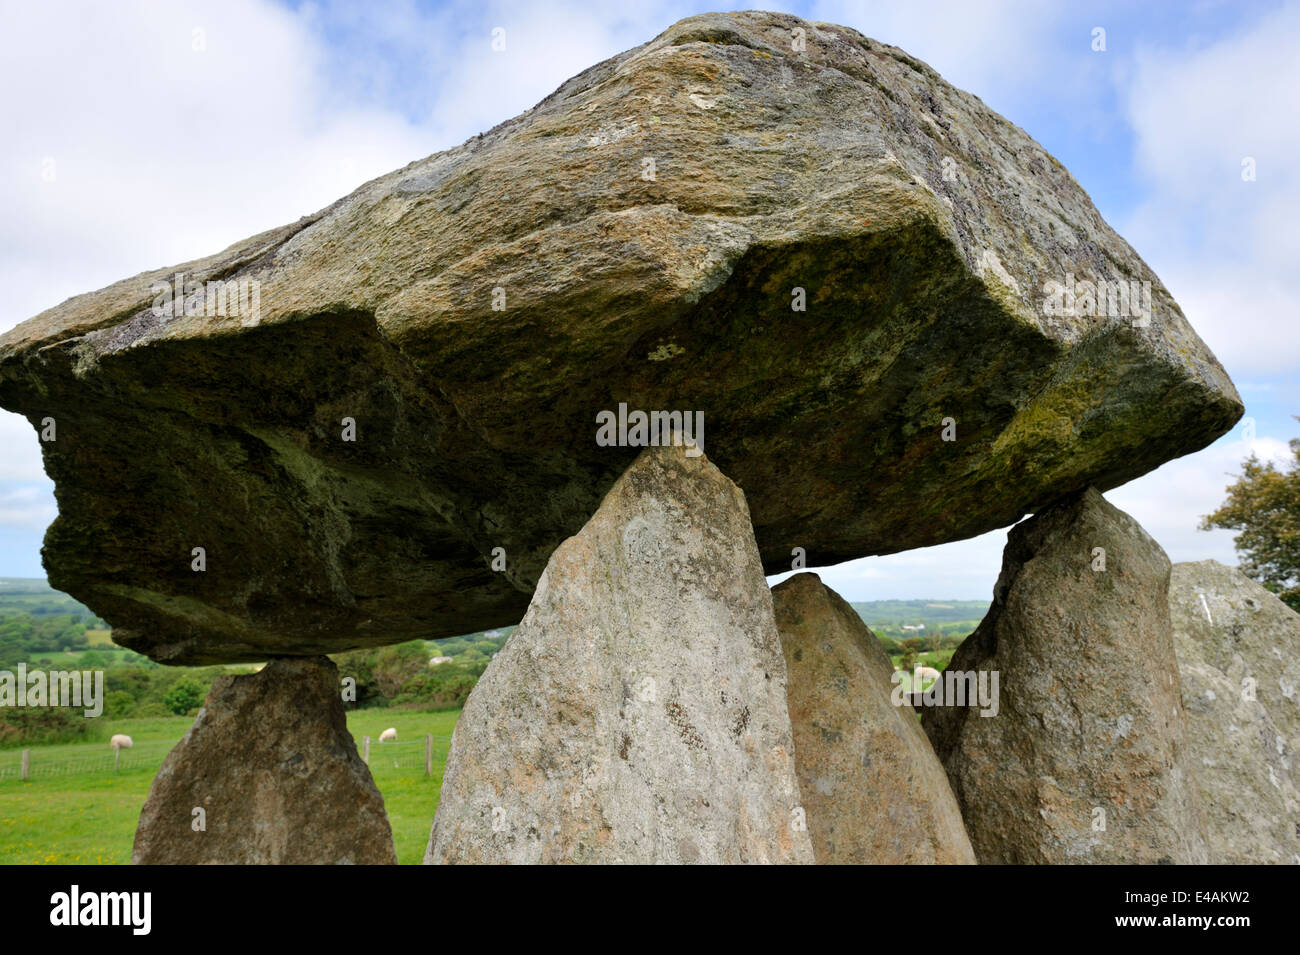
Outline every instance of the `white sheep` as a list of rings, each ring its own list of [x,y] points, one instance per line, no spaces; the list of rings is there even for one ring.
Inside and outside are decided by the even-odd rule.
[[[391,727],[383,730],[379,737],[379,742],[397,741],[397,730]]]
[[[116,734],[111,737],[110,744],[112,749],[117,750],[124,748],[132,748],[133,744],[133,740],[130,736],[122,734]]]
[[[935,680],[939,679],[941,675],[937,669],[927,666],[919,666],[916,670],[916,677],[917,681]]]

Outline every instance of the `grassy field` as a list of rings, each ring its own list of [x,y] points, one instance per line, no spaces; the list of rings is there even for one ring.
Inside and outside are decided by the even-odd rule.
[[[111,752],[105,743],[58,745],[32,748],[33,778],[25,782],[7,775],[0,779],[0,864],[129,864],[134,831],[150,785],[164,754],[182,737],[192,721],[185,717],[112,720],[110,732],[131,735],[136,746],[123,754],[124,766],[116,775],[111,769]],[[436,806],[452,731],[460,711],[430,712],[376,709],[351,712],[347,721],[360,749],[362,735],[372,737],[370,769],[385,800],[400,864],[420,863]],[[103,760],[106,769],[92,773],[41,774],[41,767],[69,766],[91,758]],[[424,734],[434,735],[433,778],[424,776]],[[21,757],[18,750],[0,751],[0,771],[16,765]],[[379,733],[389,726],[397,728],[399,745],[377,744]],[[137,762],[127,766],[128,756]]]
[[[74,669],[99,668],[103,665],[88,668],[82,659],[82,654],[92,651],[98,654],[108,666],[121,665],[136,656],[133,652],[110,643],[106,645],[94,646],[86,650],[75,650],[70,652],[50,651],[33,653],[28,656],[27,667],[42,666],[54,669]]]
[[[917,654],[917,663],[921,666],[928,666],[943,671],[950,662],[956,650],[942,650],[940,651],[928,651]],[[894,654],[890,659],[894,666],[901,666],[904,658],[902,654]]]
[[[110,629],[86,629],[86,635],[89,645],[96,648],[102,647],[115,649],[116,645],[112,642]]]
[[[349,715],[349,728],[359,743],[364,734],[372,738],[370,767],[377,786],[383,795],[394,837],[398,859],[400,864],[417,864],[422,861],[438,799],[451,736],[460,711],[426,712],[378,709],[356,711]],[[423,739],[426,732],[434,736],[432,778],[425,777],[423,769],[424,753]],[[389,726],[397,728],[400,746],[394,747],[376,742],[380,733]],[[392,759],[400,754],[402,766],[395,768]],[[419,741],[416,745],[407,746],[404,741]],[[406,765],[409,761],[419,764],[413,768]]]

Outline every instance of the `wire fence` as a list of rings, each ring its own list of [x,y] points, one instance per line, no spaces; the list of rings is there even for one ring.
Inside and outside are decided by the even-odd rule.
[[[413,740],[375,742],[368,735],[358,739],[358,748],[363,759],[372,770],[380,768],[409,769],[420,769],[431,775],[434,762],[445,761],[449,750],[451,738],[449,734],[428,734]]]
[[[174,742],[157,741],[137,743],[130,748],[114,751],[104,744],[102,749],[69,754],[66,750],[39,748],[6,751],[0,754],[0,781],[67,775],[121,772],[142,769],[157,771],[167,754],[175,746]]]

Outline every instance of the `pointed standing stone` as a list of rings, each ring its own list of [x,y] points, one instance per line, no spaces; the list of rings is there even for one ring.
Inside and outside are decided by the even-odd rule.
[[[883,647],[852,607],[811,573],[802,573],[773,588],[774,610],[787,664],[789,710],[794,734],[796,765],[816,861],[820,864],[974,864],[975,858],[947,778],[911,705],[899,707],[892,704],[892,667]]]
[[[808,835],[801,827],[782,651],[743,492],[702,456],[688,457],[682,447],[647,448],[618,480],[584,528],[553,553],[525,617],[473,690],[455,730],[425,863],[580,862],[672,863],[813,862]]]
[[[256,674],[218,677],[191,729],[167,757],[153,782],[136,831],[132,861],[136,864],[395,864],[394,844],[383,801],[347,729],[336,666],[325,657],[273,660]]]
[[[973,708],[927,707],[922,722],[951,780],[978,860],[985,864],[1206,862],[1206,840],[1185,739],[1185,724],[1168,609],[1170,562],[1158,544],[1134,521],[1091,488],[1050,507],[1010,531],[989,615],[955,653],[948,670],[1000,672],[998,715],[984,718]]]

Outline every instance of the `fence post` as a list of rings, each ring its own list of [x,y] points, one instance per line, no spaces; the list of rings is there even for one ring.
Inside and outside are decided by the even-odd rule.
[[[370,751],[370,745],[371,739],[369,735],[363,736],[362,757],[363,761],[367,766],[369,765]]]
[[[30,749],[23,749],[21,755],[21,780],[28,780],[30,771]]]
[[[115,774],[118,770],[118,767],[120,755],[120,747],[114,745],[114,770]]]
[[[425,768],[427,777],[432,777],[433,751],[433,738],[432,734],[426,734],[425,741]]]

